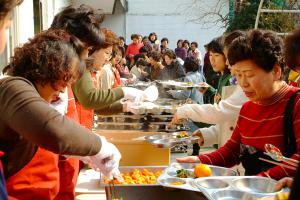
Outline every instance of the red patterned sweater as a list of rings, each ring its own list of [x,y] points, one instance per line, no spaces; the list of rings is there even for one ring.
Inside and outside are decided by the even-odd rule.
[[[239,164],[240,144],[250,145],[264,152],[264,144],[269,143],[274,145],[280,149],[283,153],[284,148],[283,127],[283,118],[286,105],[290,97],[298,88],[292,87],[284,84],[280,90],[271,98],[263,102],[255,103],[250,101],[243,104],[239,116],[235,130],[233,132],[231,137],[224,146],[213,152],[208,154],[203,154],[199,156],[202,163],[210,164],[219,166],[230,167]],[[293,119],[294,131],[297,147],[297,153],[290,157],[299,160],[300,156],[300,101],[300,95],[297,95],[294,105],[295,105]],[[287,176],[294,176],[295,172],[296,171],[276,166],[257,175],[264,176],[269,176],[277,180]]]

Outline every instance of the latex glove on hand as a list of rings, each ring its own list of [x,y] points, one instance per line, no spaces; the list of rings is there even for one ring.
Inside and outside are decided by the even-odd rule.
[[[102,144],[101,150],[95,155],[93,156],[89,156],[89,164],[95,169],[100,171],[110,180],[114,177],[120,180],[121,176],[119,170],[118,171],[119,164],[121,157],[121,155],[119,151],[116,147],[116,146],[106,140],[105,137],[99,136],[101,140]]]
[[[145,89],[144,91],[129,87],[122,87],[122,88],[124,95],[124,101],[129,100],[133,101],[134,102],[141,102],[148,101],[152,102],[156,100],[157,100],[158,96],[158,90],[156,86],[152,85]]]
[[[55,109],[60,113],[63,115],[65,115],[67,113],[68,103],[68,94],[67,87],[66,87],[64,92],[61,92],[59,95],[59,97],[56,101],[52,102],[51,102],[50,106]]]
[[[152,85],[148,87],[143,91],[143,99],[144,97],[143,101],[148,101],[152,102],[156,100],[157,100],[159,93],[158,95],[158,90],[156,86]]]
[[[138,101],[143,100],[143,98],[144,92],[141,90],[135,89],[137,88],[127,87],[122,87],[122,88],[124,95],[124,101],[129,100],[134,101]]]

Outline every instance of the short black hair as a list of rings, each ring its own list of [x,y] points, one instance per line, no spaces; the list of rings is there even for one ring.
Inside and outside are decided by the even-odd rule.
[[[296,29],[289,35],[285,38],[285,44],[284,55],[287,66],[293,70],[298,71],[299,73],[300,69],[300,26]]]
[[[232,42],[235,38],[242,36],[245,36],[246,34],[246,32],[244,31],[238,30],[236,30],[228,33],[224,33],[223,37],[222,35],[222,40],[223,48],[227,48]]]
[[[209,52],[218,53],[225,55],[223,53],[223,46],[221,41],[221,37],[216,37],[218,38],[215,38],[210,42],[207,44],[207,48]]]
[[[137,34],[132,34],[131,36],[131,40],[135,39],[139,39],[139,35]]]
[[[198,47],[198,43],[194,41],[190,43],[192,44],[190,45],[194,44],[197,49]]]
[[[125,42],[125,38],[123,36],[119,36],[119,40],[121,40]]]
[[[136,65],[137,67],[142,66],[148,66],[149,63],[144,59],[143,58],[140,58],[136,61]]]
[[[165,41],[168,43],[169,43],[169,42],[168,38],[165,37],[161,39],[161,43]]]
[[[199,63],[198,59],[195,58],[191,56],[189,57],[187,57],[184,62],[184,65],[183,66],[186,72],[186,73],[191,71],[193,72],[198,71],[199,67]]]
[[[229,45],[228,54],[228,60],[231,66],[240,61],[247,60],[251,60],[259,67],[265,71],[268,72],[272,71],[276,63],[283,68],[283,42],[281,37],[277,36],[274,32],[266,30],[260,30],[254,29],[256,30],[249,30],[246,36],[242,36],[238,37],[231,42],[233,43]]]
[[[176,59],[177,56],[176,55],[174,51],[170,49],[166,49],[166,50],[163,55],[164,56],[162,57],[167,56],[172,59]]]
[[[154,50],[150,52],[149,52],[148,56],[149,58],[152,57],[154,61],[155,60],[157,62],[159,62],[160,61],[162,56],[160,52]]]

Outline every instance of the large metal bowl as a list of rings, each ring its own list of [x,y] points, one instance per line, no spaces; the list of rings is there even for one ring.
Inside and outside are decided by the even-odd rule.
[[[224,189],[228,187],[229,187],[229,183],[223,180],[217,179],[218,178],[214,179],[206,179],[200,178],[202,179],[196,179],[194,182],[194,184],[198,187],[203,187],[207,189]]]
[[[254,197],[250,196],[252,195],[248,193],[243,191],[235,190],[220,190],[215,192],[211,195],[213,199],[218,200],[254,200]]]
[[[248,177],[238,178],[232,181],[232,186],[240,190],[257,194],[265,195],[266,194],[278,192],[275,189],[276,181],[272,179],[264,177],[259,177],[255,176],[253,177]]]

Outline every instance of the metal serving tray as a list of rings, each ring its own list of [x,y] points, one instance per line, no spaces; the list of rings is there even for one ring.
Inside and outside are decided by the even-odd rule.
[[[163,134],[159,134],[145,137],[146,140],[159,148],[170,148],[179,144],[185,144],[185,145],[197,143],[197,142],[199,139],[199,137],[195,136],[193,136],[189,133],[187,131],[187,137],[178,138],[178,136],[182,134],[182,131],[178,131],[180,132],[167,133]]]
[[[114,190],[116,194],[124,200],[154,200],[152,199],[159,200],[163,200],[167,199],[178,200],[187,199],[194,200],[207,200],[207,197],[199,191],[178,190],[164,187],[157,183],[158,184],[138,184],[122,185],[114,184]],[[119,168],[122,173],[130,172],[136,169],[142,170],[143,169],[147,169],[150,171],[165,170],[167,166],[130,166],[126,167],[121,167]],[[105,186],[106,198],[107,200],[111,200],[111,190],[108,185],[103,185]],[[100,184],[104,184],[102,180]]]
[[[187,82],[179,82],[171,80],[168,81],[158,81],[158,83],[162,85],[162,86],[167,88],[172,87],[179,88],[179,89],[196,88],[206,88],[211,86],[205,82],[201,82],[196,84]]]
[[[191,177],[187,178],[176,178],[176,171],[178,170],[178,166],[174,167],[173,163],[170,167],[166,168],[165,172],[158,178],[157,182],[162,185],[166,187],[182,189],[196,191],[200,191],[210,200],[239,200],[237,199],[253,200],[261,197],[274,196],[278,193],[283,191],[275,191],[276,181],[272,179],[264,177],[250,176],[238,176],[237,172],[233,169],[208,165],[212,170],[212,176],[194,179],[192,166],[188,163],[188,168],[184,168],[190,172]],[[171,185],[172,181],[176,182],[181,181],[185,183],[181,185]],[[181,167],[185,167],[182,164]]]

